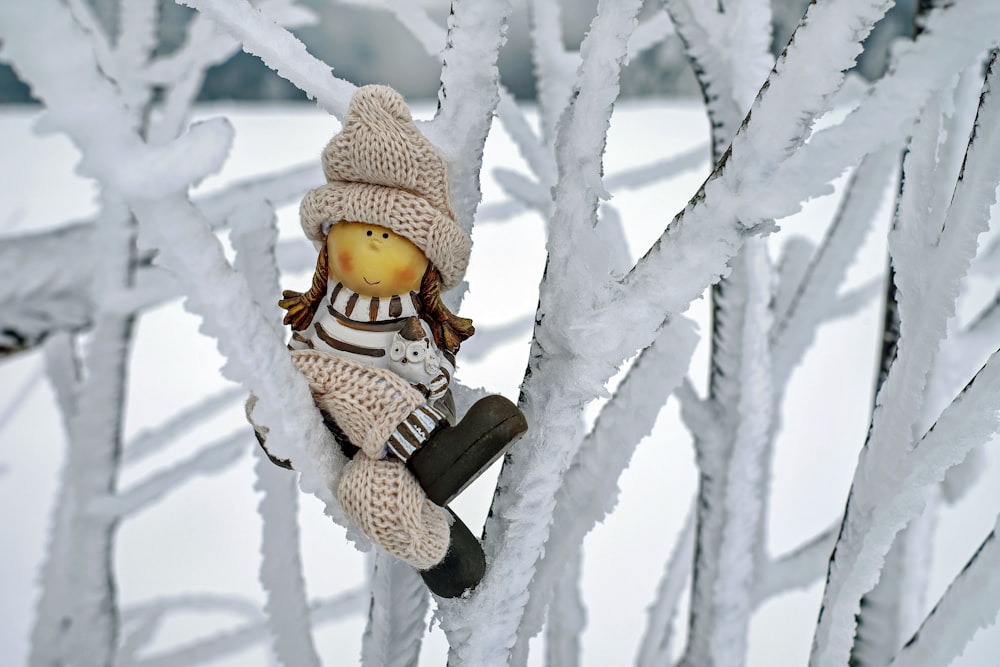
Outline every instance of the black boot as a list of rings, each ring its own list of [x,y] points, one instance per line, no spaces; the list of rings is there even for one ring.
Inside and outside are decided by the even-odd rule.
[[[528,429],[524,414],[512,402],[500,395],[491,395],[476,402],[458,424],[438,431],[409,458],[407,464],[432,502],[442,507],[446,505],[502,455]]]
[[[474,588],[481,580],[485,571],[485,557],[479,542],[467,527],[449,508],[444,508],[451,516],[450,542],[447,553],[441,562],[429,569],[419,572],[429,590],[440,597],[451,598],[459,597],[467,590]]]

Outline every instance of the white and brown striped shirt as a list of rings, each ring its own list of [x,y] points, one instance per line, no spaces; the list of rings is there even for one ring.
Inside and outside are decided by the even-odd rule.
[[[419,302],[416,292],[384,298],[363,296],[338,283],[329,286],[327,296],[317,310],[309,327],[302,332],[293,332],[289,345],[289,349],[315,349],[379,368],[387,368],[393,337],[403,326],[408,317],[418,316]],[[444,395],[454,374],[454,356],[437,350],[428,325],[421,319],[421,324],[441,362],[441,372],[426,386],[417,386],[432,402]]]

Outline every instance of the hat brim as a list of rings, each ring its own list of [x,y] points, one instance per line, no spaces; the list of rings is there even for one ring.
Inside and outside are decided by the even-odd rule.
[[[461,282],[467,268],[471,249],[471,241],[453,218],[444,214],[420,196],[401,189],[366,183],[334,181],[310,190],[303,199],[300,208],[300,221],[306,237],[318,245],[323,243],[331,226],[343,221],[362,222],[382,226],[413,242],[439,271],[446,290]]]

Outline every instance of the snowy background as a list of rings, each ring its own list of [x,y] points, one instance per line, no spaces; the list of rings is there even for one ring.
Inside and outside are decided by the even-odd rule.
[[[1000,5],[990,0],[920,2],[895,44],[875,38],[891,0],[829,0],[813,3],[800,23],[797,0],[703,3],[698,0],[600,0],[583,40],[565,31],[556,0],[531,0],[526,35],[539,96],[530,106],[516,100],[497,71],[513,4],[456,0],[447,19],[406,0],[370,5],[404,27],[438,73],[437,108],[415,106],[423,131],[445,156],[456,217],[476,242],[462,312],[479,328],[459,358],[458,404],[484,390],[517,396],[532,426],[495,476],[482,479],[455,506],[474,530],[485,524],[486,577],[466,599],[432,601],[415,572],[382,554],[362,556],[332,491],[345,465],[285,350],[274,301],[281,287],[305,287],[315,256],[298,229],[294,207],[305,190],[321,182],[317,158],[360,82],[309,53],[290,30],[316,22],[316,14],[293,0],[182,0],[197,11],[173,47],[163,41],[158,0],[35,0],[0,4],[0,55],[46,105],[45,116],[13,107],[3,112],[0,223],[0,500],[10,547],[3,550],[1,645],[13,664],[93,663],[106,667],[187,667],[218,659],[239,664],[412,666],[421,650],[427,663],[470,667],[606,665],[725,667],[769,665],[934,667],[995,664],[1000,648],[993,624],[1000,609],[1000,489],[994,443],[1000,424],[1000,230],[990,225],[1000,176]],[[193,107],[208,72],[242,49],[317,101],[315,107]],[[631,62],[655,67],[667,44],[691,62],[703,100],[622,99]],[[297,461],[298,476],[264,463],[239,406],[252,387],[274,453]],[[883,78],[865,81],[851,71],[865,50],[892,64]],[[895,269],[885,303],[887,253]]]
[[[161,455],[126,468],[122,487],[197,451],[204,443],[241,431],[245,452],[234,464],[217,473],[196,478],[121,525],[115,557],[122,606],[164,596],[216,594],[243,597],[259,606],[264,599],[257,576],[260,527],[252,468],[254,440],[242,417],[242,392],[236,391],[227,410],[188,433]],[[839,517],[869,420],[881,306],[875,299],[855,317],[823,326],[817,343],[791,381],[775,462],[769,550],[777,554],[793,548]],[[581,664],[595,666],[626,664],[634,658],[661,572],[698,486],[691,444],[672,399],[662,412],[654,433],[642,442],[624,476],[617,511],[587,537],[582,588],[588,608]],[[0,361],[0,529],[4,535],[0,603],[0,665],[21,665],[26,660],[38,575],[65,445],[58,410],[46,380],[40,351]],[[535,293],[544,258],[542,219],[528,212],[504,222],[477,224],[469,293],[462,310],[483,332],[512,323],[508,340],[484,346],[476,336],[462,349],[457,376],[466,384],[516,397],[527,356],[533,295],[503,298],[507,292]],[[174,300],[142,317],[129,375],[127,440],[230,385],[218,372],[222,361],[212,341],[198,333],[199,321]],[[0,144],[6,148],[0,166],[0,232],[6,235],[60,225],[95,213],[95,185],[72,174],[77,152],[65,138],[32,134],[36,113],[30,109],[8,109],[0,113]],[[236,141],[224,171],[201,185],[205,193],[233,180],[314,160],[338,124],[311,107],[254,105],[199,108],[200,116],[226,115],[236,127]],[[620,102],[613,117],[605,163],[608,174],[700,147],[707,157],[708,128],[700,102]],[[927,600],[935,600],[989,530],[1000,508],[1000,470],[994,450],[988,450],[986,476],[958,506],[943,508],[935,544],[933,576]],[[822,588],[818,579],[809,589],[776,597],[761,608],[750,627],[749,666],[805,665]],[[344,540],[344,529],[328,521],[316,499],[303,494],[300,512],[305,573],[310,596],[326,596],[352,590],[366,580],[367,559]],[[633,256],[650,244],[671,212],[679,209],[708,173],[708,159],[694,159],[689,168],[665,184],[618,191],[608,204],[623,215]],[[367,599],[363,597],[350,614],[315,627],[316,644],[326,665],[354,664],[360,654]],[[145,655],[247,622],[238,614],[192,614],[172,615]],[[483,214],[506,199],[492,177],[494,167],[524,168],[509,138],[496,127],[486,146]],[[857,286],[882,271],[891,192],[887,193],[879,229],[873,230],[848,280]],[[819,239],[837,198],[815,200],[771,239],[776,250],[790,233]],[[496,472],[482,478],[455,502],[456,510],[475,531],[485,520]],[[1000,634],[995,627],[980,634],[957,664],[966,667],[994,666],[1000,653]],[[211,664],[238,666],[267,664],[262,641]],[[448,644],[435,625],[423,646],[421,664],[443,664]],[[295,204],[279,210],[282,239],[301,240]],[[706,375],[707,350],[703,340],[694,358],[690,376],[700,383]],[[704,333],[708,326],[706,302],[700,299],[690,310]],[[283,276],[283,286],[298,290],[308,283],[309,273]],[[531,665],[543,665],[544,651],[532,650]],[[433,109],[417,107],[415,115],[428,118]]]

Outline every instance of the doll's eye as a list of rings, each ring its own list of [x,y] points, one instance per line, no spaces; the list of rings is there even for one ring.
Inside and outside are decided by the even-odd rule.
[[[387,239],[389,238],[389,234],[387,233],[383,233],[382,235],[383,239]]]
[[[372,230],[368,230],[366,234],[370,237],[373,235],[373,231]]]

